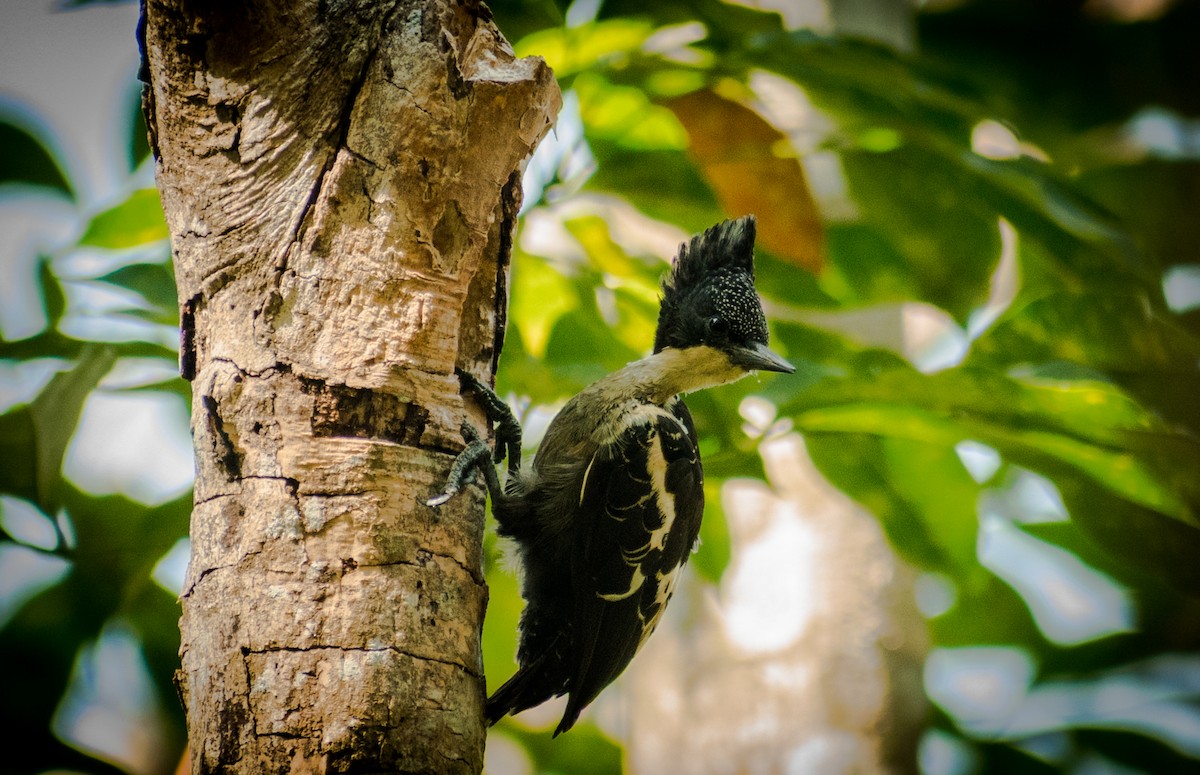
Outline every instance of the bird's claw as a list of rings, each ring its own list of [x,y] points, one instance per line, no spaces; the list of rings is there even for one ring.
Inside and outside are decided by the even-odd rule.
[[[436,508],[446,503],[458,493],[457,488],[450,488],[440,494],[425,500],[424,502],[426,506]]]

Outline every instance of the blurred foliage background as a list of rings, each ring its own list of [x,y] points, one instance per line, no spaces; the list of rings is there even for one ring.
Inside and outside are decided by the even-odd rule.
[[[932,775],[993,772],[1182,772],[1200,769],[1200,328],[1200,59],[1194,53],[1200,6],[1166,0],[971,0],[919,3],[779,3],[813,11],[807,19],[720,1],[502,0],[489,4],[518,53],[545,56],[559,77],[566,100],[558,128],[529,166],[521,236],[513,259],[510,324],[498,382],[535,432],[575,390],[650,350],[663,263],[679,240],[725,217],[754,211],[759,219],[758,272],[776,347],[798,366],[796,375],[739,383],[692,397],[712,493],[733,477],[763,477],[759,433],[746,433],[746,399],[753,394],[774,404],[776,433],[798,430],[821,473],[877,517],[893,549],[912,566],[931,644],[923,684],[931,704],[919,767]],[[106,152],[124,165],[124,192],[99,203],[73,177],[61,140],[28,104],[0,101],[0,209],[11,220],[32,208],[53,210],[72,225],[7,246],[0,327],[0,725],[16,771],[170,772],[179,760],[185,732],[171,680],[178,659],[177,602],[191,497],[185,483],[149,488],[138,478],[107,482],[95,474],[116,456],[154,477],[165,453],[129,440],[140,421],[152,437],[186,438],[188,385],[175,377],[177,311],[167,238],[152,180],[131,66],[126,89],[110,95],[126,128]],[[590,722],[551,744],[545,730],[509,720],[494,731],[520,749],[537,772],[620,773],[622,743]],[[519,599],[492,546],[485,665],[492,682],[510,673]],[[732,556],[718,497],[711,497],[693,577],[716,584]],[[989,707],[953,690],[962,675],[998,679],[1017,699]]]

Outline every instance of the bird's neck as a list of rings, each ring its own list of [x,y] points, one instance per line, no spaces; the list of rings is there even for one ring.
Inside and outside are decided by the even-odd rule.
[[[668,348],[628,365],[611,376],[626,384],[635,384],[638,393],[655,404],[662,405],[673,396],[735,381],[748,373],[744,370],[732,364],[727,356],[717,349],[706,346],[695,346],[681,349]]]

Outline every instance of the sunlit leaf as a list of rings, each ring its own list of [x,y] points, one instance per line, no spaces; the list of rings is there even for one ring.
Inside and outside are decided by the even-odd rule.
[[[664,0],[654,3],[646,3],[641,0],[607,0],[600,8],[600,18],[627,16],[651,20],[655,25],[662,26],[699,22],[703,24],[711,44],[722,46],[740,43],[752,35],[777,32],[781,29],[781,20],[777,13],[759,10],[741,5],[727,3],[720,0]]]
[[[564,26],[546,29],[523,38],[514,49],[518,56],[538,55],[544,58],[560,79],[576,73],[590,70],[604,64],[612,64],[615,59],[628,55],[639,49],[654,30],[649,23],[637,19],[620,18],[568,28]]]
[[[1130,501],[1199,528],[1200,521],[1192,510],[1156,471],[1130,452],[1103,448],[1049,432],[1015,430],[979,419],[963,417],[954,422],[945,420],[926,410],[906,405],[857,404],[810,410],[794,417],[799,429],[814,432],[869,433],[949,446],[965,441],[976,440],[996,448],[1010,460],[1039,471],[1058,462],[1090,477],[1094,483]]]
[[[79,245],[112,249],[130,248],[166,239],[169,235],[157,189],[150,188],[136,190],[124,201],[98,213],[93,217],[79,241]]]
[[[832,359],[828,372],[782,407],[805,433],[861,434],[920,442],[950,448],[963,441],[979,441],[997,450],[1005,458],[1056,479],[1061,476],[1082,477],[1110,495],[1178,521],[1183,529],[1196,530],[1200,492],[1193,473],[1200,468],[1200,443],[1164,422],[1112,385],[1095,381],[1021,380],[983,369],[956,368],[931,375],[921,374],[899,362],[873,361],[870,351],[841,350],[810,335],[807,350],[817,359]],[[790,339],[805,329],[783,327]]]
[[[534,256],[521,256],[516,260],[512,275],[512,305],[510,314],[520,330],[524,349],[535,358],[544,355],[550,333],[559,317],[577,306],[578,302],[569,284],[558,271],[548,265],[546,261]]]
[[[579,99],[580,111],[589,138],[604,140],[629,150],[683,150],[688,144],[688,135],[671,111],[652,102],[643,89],[614,84],[596,75],[584,74],[575,81],[574,90]]]
[[[648,353],[652,346],[658,309],[660,275],[666,271],[666,264],[655,261],[652,266],[627,254],[612,237],[608,224],[596,216],[568,219],[564,224],[584,250],[589,264],[597,273],[585,281],[595,286],[591,295],[597,307],[603,312],[613,333],[630,351],[642,354]],[[583,288],[579,293],[586,294],[589,289]]]
[[[563,225],[585,251],[590,263],[602,273],[626,280],[636,280],[647,272],[613,240],[608,223],[598,216],[590,215],[566,220]]]
[[[954,448],[893,438],[881,439],[883,454],[889,469],[888,479],[901,497],[921,513],[933,538],[962,576],[975,565],[977,534],[976,510],[981,489],[964,467]]]

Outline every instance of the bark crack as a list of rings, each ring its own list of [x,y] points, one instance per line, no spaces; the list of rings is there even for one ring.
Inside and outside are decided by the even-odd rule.
[[[377,38],[372,48],[364,57],[362,65],[351,82],[341,106],[335,133],[335,141],[309,193],[293,232],[292,244],[301,242],[313,211],[319,201],[328,175],[334,167],[339,153],[343,149],[348,149],[348,136],[353,113],[366,81],[367,75],[379,52],[381,43]],[[289,251],[285,250],[282,259],[277,266],[275,285],[277,289],[283,274],[287,267],[287,256]],[[391,18],[397,12],[394,5],[381,29],[386,29]]]
[[[418,101],[414,93],[406,87],[393,81],[389,81],[395,88],[409,96],[411,105],[433,121],[434,117],[432,112]]]
[[[349,653],[359,652],[366,653],[393,653],[406,658],[439,664],[458,669],[477,679],[482,679],[482,675],[479,671],[459,662],[432,655],[418,653],[395,646],[344,646],[329,644],[314,644],[305,647],[287,646],[274,646],[256,649],[243,646],[241,650],[249,677],[249,662],[244,658],[253,655],[267,655],[278,653],[304,654],[322,651]]]
[[[211,395],[201,395],[201,404],[213,441],[213,449],[217,462],[225,474],[228,481],[238,481],[242,479],[242,467],[244,455],[237,445],[236,432],[226,425],[221,415],[219,401]]]
[[[233,360],[227,357],[221,356],[214,356],[208,361],[211,363],[227,364],[237,371],[239,375],[254,378],[262,378],[271,376],[277,374],[291,374],[292,370],[289,364],[278,362],[259,371],[255,371],[241,366]]]
[[[464,572],[477,586],[482,587],[486,584],[482,575],[472,570],[469,566],[459,559],[451,555],[440,552],[435,552],[425,548],[417,550],[417,557],[413,559],[400,559],[374,563],[355,561],[355,569],[370,568],[382,568],[398,566],[405,566],[419,568],[426,568],[430,559],[437,558],[448,561]]]

